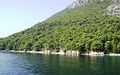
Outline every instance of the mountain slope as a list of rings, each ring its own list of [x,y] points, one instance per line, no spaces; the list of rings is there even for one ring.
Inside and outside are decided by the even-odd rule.
[[[76,6],[73,8],[69,8],[70,6],[66,9],[65,10],[54,15],[48,19],[40,23],[39,23],[32,27],[23,31],[12,35],[5,38],[1,38],[0,41],[0,47],[1,49],[16,50],[33,50],[37,51],[44,50],[58,51],[63,50],[63,51],[72,50],[78,50],[81,52],[92,51],[90,50],[97,51],[104,51],[105,53],[109,52],[120,53],[120,17],[113,16],[107,15],[105,11],[107,7],[113,3],[112,0],[90,0],[94,2],[86,3],[81,6]]]

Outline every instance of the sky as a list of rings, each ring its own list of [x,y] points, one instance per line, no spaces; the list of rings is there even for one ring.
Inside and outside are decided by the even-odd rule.
[[[62,10],[72,3],[74,1],[72,0],[0,0],[0,37],[6,37],[14,33],[19,32],[26,29],[31,27],[36,24],[36,23],[41,22],[58,12]]]

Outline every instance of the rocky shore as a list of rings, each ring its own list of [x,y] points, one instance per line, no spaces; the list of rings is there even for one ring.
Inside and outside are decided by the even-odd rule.
[[[47,50],[49,51],[17,51],[11,50],[8,52],[13,52],[26,53],[35,53],[48,54],[54,54],[65,55],[69,55],[76,56],[80,55],[79,51],[73,51],[69,50],[65,52],[61,50],[61,51],[58,52],[52,51]]]
[[[88,53],[87,52],[85,53],[81,53],[78,51],[72,50],[74,51],[69,50],[64,52],[65,51],[54,52],[56,51],[48,51],[50,50],[46,51],[17,51],[11,50],[8,52],[13,52],[26,53],[35,53],[48,54],[53,54],[66,55],[77,56],[81,55],[94,56],[102,56],[106,55],[102,52],[94,52],[92,51]]]
[[[120,56],[120,54],[111,53],[107,54],[104,54],[104,52],[97,52],[91,51],[88,53],[89,52],[83,53],[78,52],[80,51],[76,51],[72,50],[74,51],[69,50],[65,52],[63,51],[56,52],[54,51],[52,52],[48,50],[49,51],[19,51],[18,51],[11,50],[7,52],[11,52],[22,53],[34,53],[47,54],[55,54],[62,55],[75,56],[83,55],[88,56]]]
[[[88,53],[83,53],[82,55],[95,56],[104,56],[105,55],[104,52],[97,52],[91,51]]]

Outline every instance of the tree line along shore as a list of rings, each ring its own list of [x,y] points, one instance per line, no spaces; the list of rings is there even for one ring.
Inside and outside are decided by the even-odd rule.
[[[120,52],[120,17],[114,16],[109,15],[105,14],[105,10],[110,4],[111,6],[111,0],[105,0],[103,1],[98,2],[91,4],[89,4],[85,6],[78,7],[71,9],[67,10],[67,9],[54,15],[46,20],[42,22],[38,23],[32,27],[20,32],[14,34],[4,38],[0,38],[0,49],[2,50],[6,50],[27,51],[41,51],[46,52],[44,51],[58,52],[62,52],[60,51],[66,52],[70,52],[74,50],[79,52],[82,53],[88,53],[92,51],[95,52],[102,52],[105,54],[114,53],[119,54]]]

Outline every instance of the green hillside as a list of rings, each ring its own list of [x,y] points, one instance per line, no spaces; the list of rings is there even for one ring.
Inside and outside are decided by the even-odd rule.
[[[101,51],[107,53],[109,52],[120,53],[120,17],[110,16],[105,14],[105,9],[112,3],[111,0],[106,0],[101,2],[90,3],[86,5],[79,7],[78,7],[71,9],[65,9],[64,11],[60,12],[46,20],[40,23],[38,23],[32,27],[21,32],[17,33],[14,34],[5,38],[1,38],[0,41],[0,46],[1,50],[7,49],[10,50],[20,50],[20,51],[24,50],[33,51],[31,50],[39,51],[46,50],[57,51],[61,50],[65,51],[70,50],[78,50],[81,52],[92,51],[90,50],[97,51]]]

